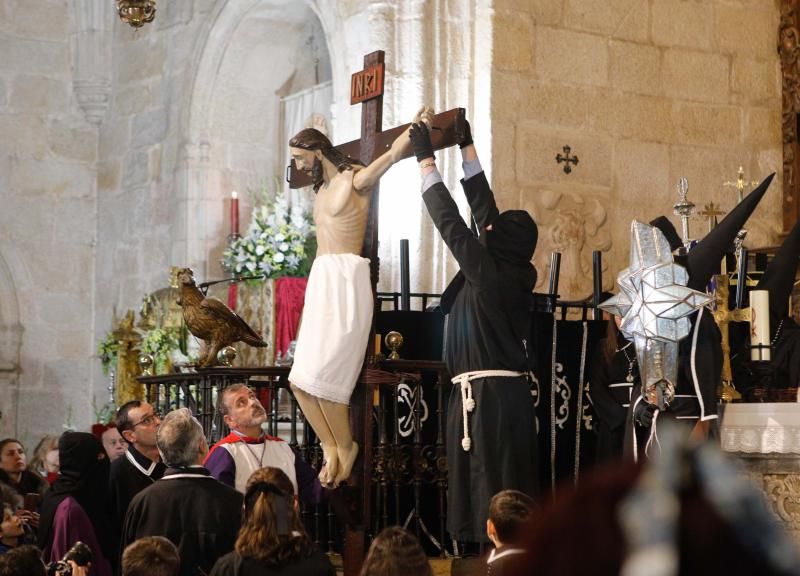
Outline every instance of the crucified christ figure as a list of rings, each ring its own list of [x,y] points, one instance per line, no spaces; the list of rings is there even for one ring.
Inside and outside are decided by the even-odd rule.
[[[289,376],[292,389],[305,416],[321,441],[325,462],[319,476],[324,485],[335,486],[348,479],[360,449],[352,436],[349,418],[349,401],[361,369],[371,326],[374,303],[370,279],[369,260],[360,256],[366,228],[372,188],[386,171],[411,150],[407,129],[393,143],[389,150],[366,166],[335,149],[327,137],[315,129],[304,129],[289,141],[291,156],[298,169],[311,175],[316,196],[313,211],[318,247],[306,290],[302,324],[299,331],[293,366]],[[434,114],[431,108],[423,107],[413,121],[429,124]]]

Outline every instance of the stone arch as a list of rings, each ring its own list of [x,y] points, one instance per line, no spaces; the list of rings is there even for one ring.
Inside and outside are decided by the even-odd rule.
[[[331,62],[323,75],[332,78],[335,86],[339,86],[338,70],[343,65],[334,58],[328,31],[337,27],[334,3],[286,0],[229,0],[216,3],[196,42],[190,68],[191,82],[181,119],[184,161],[178,175],[179,201],[179,240],[173,248],[172,261],[185,262],[200,272],[200,276],[217,275],[216,256],[221,249],[220,241],[228,232],[221,207],[225,196],[233,188],[231,173],[221,169],[220,158],[231,153],[220,143],[223,129],[210,112],[219,104],[222,79],[231,64],[230,50],[242,47],[242,29],[253,28],[252,22],[268,14],[273,27],[275,19],[295,25],[305,18],[321,29],[326,63]],[[243,157],[251,168],[262,158],[273,157],[265,150],[270,146],[268,141],[262,149]],[[253,40],[254,48],[262,48],[271,44],[278,48],[276,41],[262,36]],[[273,159],[273,165],[262,168],[261,176],[279,175],[280,170]],[[236,95],[231,106],[242,105],[248,95]],[[269,85],[269,89],[277,93],[286,78]],[[241,131],[254,128],[241,121],[227,124],[240,126]],[[249,77],[253,86],[266,83],[263,78]],[[252,186],[255,170],[249,170],[250,180],[241,187]],[[263,132],[276,133],[262,125]],[[238,146],[238,153],[246,147]]]

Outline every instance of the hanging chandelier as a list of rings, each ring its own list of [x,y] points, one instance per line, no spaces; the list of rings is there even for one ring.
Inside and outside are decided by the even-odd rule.
[[[156,0],[117,0],[117,11],[122,21],[137,29],[141,27],[146,23],[152,22],[155,16],[156,8]]]

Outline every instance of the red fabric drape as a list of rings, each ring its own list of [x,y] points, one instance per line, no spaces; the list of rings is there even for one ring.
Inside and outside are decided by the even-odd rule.
[[[296,339],[299,324],[304,302],[304,297],[308,278],[282,277],[276,279],[274,283],[275,329],[274,341],[275,345],[275,356],[285,354],[291,341]]]

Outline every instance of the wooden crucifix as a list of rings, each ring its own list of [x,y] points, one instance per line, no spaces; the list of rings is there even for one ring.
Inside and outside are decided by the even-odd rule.
[[[344,492],[343,505],[354,513],[347,523],[343,558],[345,576],[359,574],[365,551],[365,528],[371,516],[372,440],[372,411],[375,385],[361,382],[355,387],[350,402],[350,424],[354,439],[360,444],[362,457],[358,459],[352,473],[357,485],[337,492]],[[382,131],[382,105],[384,70],[384,51],[376,51],[364,57],[364,70],[354,73],[351,80],[351,104],[362,103],[361,138],[335,147],[339,152],[368,166],[391,148],[395,140],[405,132],[409,124]],[[462,139],[465,131],[465,109],[454,109],[432,117],[431,138],[435,150],[455,145]],[[373,298],[376,294],[379,267],[377,250],[378,242],[379,184],[375,182],[370,193],[370,201],[365,234],[361,251],[362,256],[370,259]],[[313,184],[308,175],[298,168],[296,161],[292,158],[288,178],[291,189]],[[365,356],[367,364],[374,363],[375,320],[379,309],[375,304],[371,329]],[[401,158],[412,157],[410,148]]]

